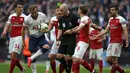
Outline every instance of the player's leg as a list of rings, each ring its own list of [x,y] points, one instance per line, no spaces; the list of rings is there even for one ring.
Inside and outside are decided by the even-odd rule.
[[[90,66],[89,65],[86,61],[82,59],[86,50],[87,49],[89,45],[84,42],[82,42],[80,41],[77,46],[75,50],[75,52],[73,56],[76,60],[78,62],[82,65],[84,65],[82,66],[91,72],[94,73],[96,71]]]
[[[33,55],[30,57],[27,58],[28,61],[27,62],[28,67],[37,65],[34,63],[37,61],[36,60],[33,56],[35,54],[38,50],[37,45],[38,43],[37,38],[30,36],[29,43],[29,49],[32,54]],[[32,61],[33,63],[34,64],[35,64],[35,65],[33,65],[31,65]],[[32,67],[30,68],[34,69],[34,67]],[[35,70],[31,70],[33,71]]]
[[[79,69],[80,71],[80,63],[76,61],[76,59],[77,58],[73,57],[73,62],[72,69],[73,73],[80,73]]]
[[[49,73],[50,63],[50,61],[48,60],[46,60],[46,72],[44,73]]]
[[[59,73],[63,73],[64,72],[64,68],[62,64],[60,64],[59,67]]]
[[[107,52],[107,55],[106,60],[108,64],[112,66],[112,44],[109,44],[107,50],[106,54]]]
[[[37,73],[37,65],[36,60],[35,58],[32,62],[30,67],[32,71],[32,73]]]
[[[9,52],[10,54],[11,52],[11,61],[9,73],[12,73],[14,69],[15,65],[21,70],[19,71],[24,71],[24,69],[20,63],[19,58],[18,60],[17,55],[21,53],[22,45],[21,41],[22,43],[22,37],[20,36],[21,37],[10,38]]]
[[[70,43],[72,44],[67,44],[67,49],[66,47],[67,51],[66,59],[67,61],[67,72],[70,73],[71,73],[72,61],[72,55],[74,54],[75,46],[76,48],[76,43]]]
[[[32,73],[37,73],[37,68],[36,59],[32,57],[38,50],[37,46],[38,42],[37,38],[30,36],[29,43],[29,49],[32,55],[32,56],[27,58],[28,61],[27,62],[28,67],[30,67],[32,71]]]
[[[30,41],[31,48],[36,48],[36,50],[38,45],[40,48],[35,54],[28,58],[28,66],[30,67],[32,59],[33,60],[44,53],[49,50],[50,47],[48,43],[43,36],[42,36],[38,38],[33,38],[31,43]]]
[[[96,51],[90,48],[89,53],[90,64],[93,69],[94,69],[95,64],[94,61],[96,54],[95,56],[96,53],[94,52]]]
[[[116,69],[115,70],[120,72],[121,73],[125,72],[124,71],[118,64],[118,57],[120,57],[122,46],[122,44],[116,43],[115,42],[112,46],[113,51],[112,54],[113,58],[112,56],[112,68]]]
[[[51,70],[52,68],[53,73],[56,73],[56,64],[55,60],[57,52],[58,52],[58,48],[59,48],[56,43],[55,41],[52,46],[51,50],[48,56],[50,60]]]
[[[60,46],[58,50],[57,58],[59,62],[63,65],[64,68],[67,72],[67,63],[65,59],[66,50],[66,46],[64,44],[60,44]]]
[[[112,58],[113,62],[112,60],[113,64],[112,62],[112,68],[113,68],[120,73],[125,73],[125,69],[124,71],[118,64],[118,57],[114,57]]]
[[[103,69],[103,63],[102,58],[103,52],[103,48],[96,50],[96,54],[99,66],[100,73],[102,73]]]

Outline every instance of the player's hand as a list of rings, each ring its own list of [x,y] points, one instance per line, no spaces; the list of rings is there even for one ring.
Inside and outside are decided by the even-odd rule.
[[[102,39],[100,39],[96,42],[102,42]]]
[[[72,30],[67,30],[63,33],[66,34],[72,34]]]
[[[91,39],[92,40],[96,40],[98,37],[98,35],[94,35]]]
[[[43,29],[45,30],[40,30],[40,32],[46,33],[50,31],[47,29]]]
[[[1,35],[1,39],[2,38],[6,35],[6,31],[3,31]]]
[[[129,42],[127,40],[126,43],[125,47],[128,47],[129,46]]]
[[[50,46],[47,44],[46,44],[41,48],[50,49]]]
[[[59,46],[60,46],[61,41],[56,41],[56,45]]]

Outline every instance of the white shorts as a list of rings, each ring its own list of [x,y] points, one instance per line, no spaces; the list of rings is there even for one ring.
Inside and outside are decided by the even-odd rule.
[[[107,56],[111,56],[120,57],[121,52],[122,48],[122,44],[118,43],[111,43],[108,45],[107,52]]]
[[[12,37],[10,38],[9,47],[9,53],[15,52],[16,53],[20,54],[22,49],[22,36],[18,36],[16,37]]]
[[[84,54],[86,51],[86,50],[89,46],[90,45],[82,41],[79,41],[75,49],[75,51],[73,57],[77,58],[81,58],[82,59],[84,55]]]
[[[97,58],[98,60],[102,60],[103,50],[103,48],[98,49],[94,49],[96,50],[90,48],[89,55],[89,59],[93,59]]]
[[[59,45],[56,44],[56,40],[53,44],[49,54],[57,54],[60,43],[59,41]]]

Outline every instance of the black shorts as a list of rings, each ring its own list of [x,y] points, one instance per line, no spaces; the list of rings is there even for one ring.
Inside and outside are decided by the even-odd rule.
[[[68,55],[72,56],[74,53],[74,52],[76,45],[75,43],[71,44],[61,44],[59,48],[58,53]]]

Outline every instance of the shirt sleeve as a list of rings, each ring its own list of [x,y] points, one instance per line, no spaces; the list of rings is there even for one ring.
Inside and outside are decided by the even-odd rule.
[[[62,19],[58,19],[60,20],[57,22],[59,22],[58,29],[63,29],[62,23]]]
[[[91,22],[90,18],[84,17],[82,19],[81,17],[80,25],[90,24]]]
[[[122,17],[121,16],[120,22],[122,27],[126,27],[127,21]]]
[[[49,21],[49,20],[45,14],[43,14],[43,16],[44,20],[42,20],[46,23],[50,22]]]
[[[51,17],[50,22],[52,25],[53,23],[53,19]]]

